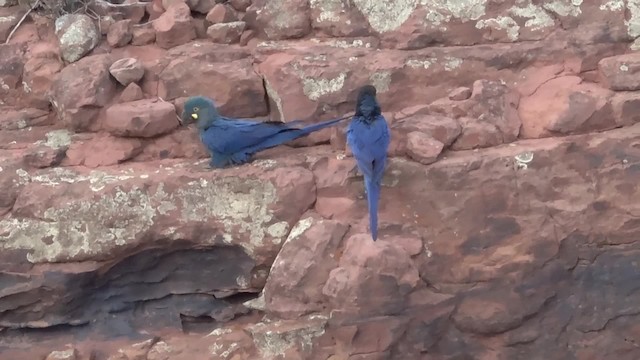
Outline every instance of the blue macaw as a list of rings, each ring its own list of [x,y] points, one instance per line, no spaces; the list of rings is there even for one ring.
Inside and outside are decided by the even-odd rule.
[[[286,123],[269,121],[265,122],[231,118],[220,115],[217,110],[214,102],[209,98],[202,96],[194,96],[186,100],[181,118],[183,125],[187,125],[195,121],[201,140],[208,150],[211,157],[209,165],[213,168],[222,168],[232,165],[240,165],[250,161],[252,156],[257,152],[280,145],[292,140],[308,135],[313,132],[333,125],[349,117],[346,117],[327,121],[300,128],[302,121],[298,120]]]
[[[387,152],[391,141],[390,131],[386,120],[381,113],[381,109],[376,98],[376,87],[367,85],[360,88],[357,99],[355,114],[347,129],[347,141],[357,163],[358,168],[364,176],[364,182],[368,203],[370,230],[373,240],[377,241],[378,223],[378,206],[380,194],[381,182],[383,177],[387,156]]]

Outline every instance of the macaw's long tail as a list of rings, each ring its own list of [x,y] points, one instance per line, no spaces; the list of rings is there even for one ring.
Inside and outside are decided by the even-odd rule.
[[[378,232],[378,208],[380,193],[380,181],[376,181],[375,179],[365,178],[365,188],[367,193],[368,205],[369,216],[370,230],[373,240],[376,241]]]
[[[307,136],[311,133],[334,125],[341,121],[351,117],[351,116],[330,120],[300,128],[292,127],[292,125],[296,125],[302,122],[298,120],[282,125],[284,125],[282,130],[266,140],[245,151],[245,152],[254,153],[283,144],[301,137]]]

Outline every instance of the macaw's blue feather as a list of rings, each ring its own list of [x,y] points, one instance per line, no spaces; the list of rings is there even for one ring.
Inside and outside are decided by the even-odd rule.
[[[239,165],[250,161],[254,154],[263,150],[277,146],[333,125],[345,119],[343,118],[326,121],[316,124],[305,126],[302,121],[298,120],[287,123],[254,121],[245,119],[238,119],[222,116],[218,112],[213,101],[207,97],[198,96],[190,98],[186,101],[182,115],[183,124],[188,124],[195,119],[201,140],[209,151],[211,156],[210,167],[221,168],[231,165]]]
[[[357,101],[355,114],[347,130],[347,141],[357,163],[358,168],[363,174],[368,203],[370,230],[373,240],[377,240],[378,224],[378,206],[382,179],[386,163],[387,153],[391,138],[389,128],[386,120],[382,114],[376,98],[376,89],[368,84],[360,89]]]

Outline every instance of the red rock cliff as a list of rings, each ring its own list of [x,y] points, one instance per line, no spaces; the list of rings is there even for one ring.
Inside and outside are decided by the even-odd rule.
[[[150,2],[73,2],[0,0],[0,47],[0,358],[66,360],[320,359],[324,360],[423,359],[432,360],[639,359],[640,213],[640,56],[635,52],[640,34],[640,4],[630,0],[394,0],[154,0]],[[180,128],[175,117],[186,97],[199,94],[214,98],[223,114],[240,117],[319,121],[352,112],[357,88],[367,82],[375,85],[394,138],[381,199],[379,240],[374,244],[368,235],[363,185],[339,129],[327,130],[291,144],[259,154],[253,163],[231,169],[207,170],[205,152],[192,128]]]

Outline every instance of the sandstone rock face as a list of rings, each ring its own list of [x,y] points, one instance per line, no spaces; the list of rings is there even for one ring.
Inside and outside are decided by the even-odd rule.
[[[93,122],[98,115],[100,108],[108,104],[115,92],[116,84],[109,72],[109,68],[112,64],[112,58],[108,55],[93,55],[85,58],[64,68],[61,72],[56,75],[51,91],[51,102],[60,119],[66,126],[75,131],[82,131],[90,129],[94,126]]]
[[[18,27],[9,44],[0,45],[0,258],[0,346],[3,359],[146,360],[413,359],[639,359],[637,282],[640,146],[639,8],[633,1],[525,0],[406,1],[332,0],[291,1],[239,0],[128,0],[118,3],[97,0],[54,21],[39,7]],[[380,200],[378,242],[370,241],[363,180],[344,138],[348,120],[298,141],[256,154],[251,164],[213,171],[206,166],[209,156],[193,126],[181,126],[176,117],[190,95],[211,96],[222,115],[284,122],[300,119],[311,123],[352,114],[359,86],[373,83],[393,137]],[[27,7],[0,0],[0,39],[15,27]]]

